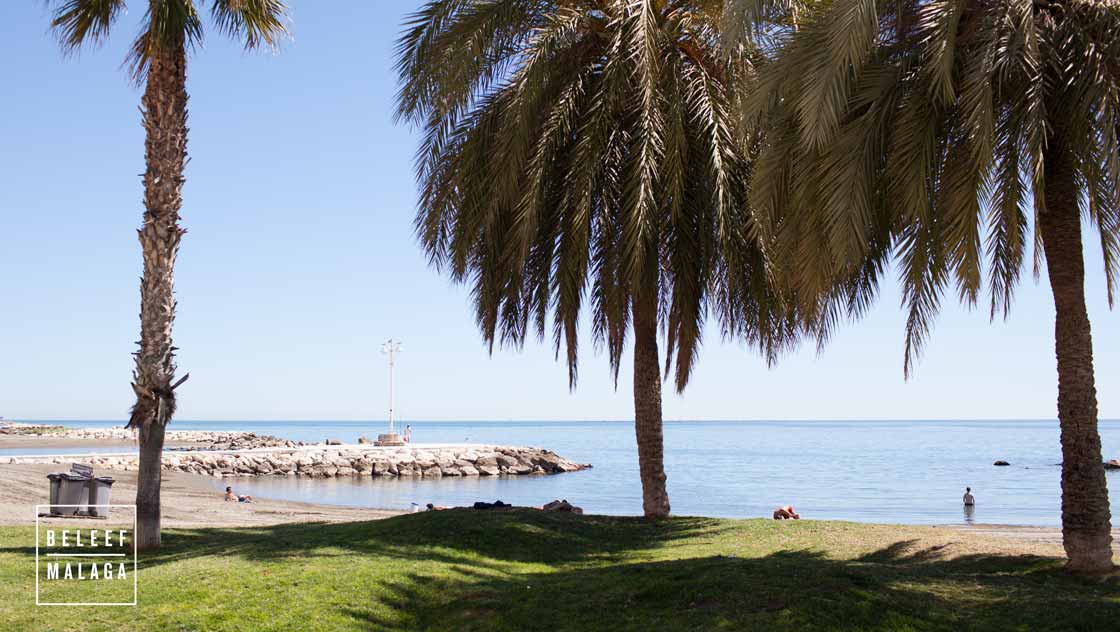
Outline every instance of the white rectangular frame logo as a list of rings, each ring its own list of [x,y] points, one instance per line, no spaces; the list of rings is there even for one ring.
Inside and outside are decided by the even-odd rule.
[[[136,529],[136,505],[107,504],[89,505],[58,504],[54,505],[40,505],[35,506],[36,512],[35,525],[36,531],[35,554],[36,571],[35,588],[36,606],[138,606],[137,563],[138,557],[137,552]],[[53,507],[79,507],[84,508],[88,507],[109,508],[132,508],[133,529],[132,533],[133,547],[133,600],[129,602],[105,603],[100,602],[94,603],[41,602],[39,593],[40,583],[40,522],[39,518],[43,508]]]

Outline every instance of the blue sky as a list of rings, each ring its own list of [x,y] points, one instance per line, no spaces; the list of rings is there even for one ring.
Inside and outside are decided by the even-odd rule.
[[[378,345],[391,335],[405,341],[397,372],[397,410],[404,419],[632,419],[628,357],[616,393],[604,357],[583,347],[578,390],[569,393],[564,365],[554,360],[550,343],[489,355],[474,325],[467,294],[428,268],[411,234],[416,194],[410,166],[416,134],[392,123],[392,50],[401,18],[414,3],[298,2],[293,3],[292,38],[278,55],[246,54],[213,31],[189,63],[190,141],[183,219],[187,230],[177,269],[179,367],[192,375],[180,392],[180,419],[382,419],[387,407],[387,367]],[[140,94],[119,67],[145,3],[136,0],[105,46],[64,59],[50,33],[42,1],[5,1],[0,8],[0,68],[4,81],[0,152],[0,413],[9,418],[122,419],[131,403],[131,352],[138,335],[139,246],[134,235],[141,215],[142,134],[137,111]],[[989,324],[986,309],[969,312],[948,301],[917,374],[907,383],[902,376],[903,322],[895,285],[887,286],[876,309],[863,321],[843,328],[821,357],[810,347],[785,358],[773,369],[741,345],[708,338],[686,395],[665,394],[667,419],[941,418],[1054,418],[1056,393],[1052,306],[1047,283],[1032,283],[1027,273],[1009,321]],[[1107,309],[1100,255],[1089,239],[1087,288],[1095,342],[1097,383],[1102,417],[1120,417],[1120,315]]]

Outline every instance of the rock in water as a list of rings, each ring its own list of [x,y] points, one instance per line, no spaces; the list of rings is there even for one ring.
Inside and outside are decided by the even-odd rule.
[[[995,467],[996,466],[1007,466],[1011,465],[1006,461],[1002,460],[998,460],[994,462]]]
[[[1104,466],[1106,470],[1120,470],[1120,459],[1115,459],[1104,462]]]

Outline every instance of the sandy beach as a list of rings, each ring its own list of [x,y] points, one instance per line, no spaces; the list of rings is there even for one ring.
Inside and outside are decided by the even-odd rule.
[[[993,539],[1021,544],[1044,545],[1051,547],[1053,555],[1064,556],[1062,545],[1062,530],[1057,527],[1046,527],[990,524],[975,524],[973,525],[941,525],[946,529],[980,539]],[[1116,555],[1120,557],[1120,528],[1113,528],[1112,533],[1113,540],[1112,547]]]
[[[162,520],[165,527],[226,527],[267,525],[294,522],[339,522],[378,519],[402,513],[398,511],[347,507],[261,499],[253,503],[232,503],[224,501],[221,491],[213,486],[212,479],[175,472],[164,472],[162,480]],[[49,503],[48,473],[66,469],[56,464],[0,465],[0,525],[25,525],[35,523],[35,505]],[[136,490],[136,472],[95,472],[111,475],[115,480],[112,490],[113,503],[128,504],[134,502]],[[76,519],[46,518],[46,521],[73,524]],[[231,480],[228,484],[236,486],[236,480]]]

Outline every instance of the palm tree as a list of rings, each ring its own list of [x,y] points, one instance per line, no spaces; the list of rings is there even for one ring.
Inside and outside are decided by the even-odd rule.
[[[186,72],[188,51],[202,41],[202,23],[193,0],[149,0],[141,28],[126,61],[136,85],[145,84],[141,105],[145,137],[144,211],[142,227],[138,231],[143,257],[143,275],[141,281],[141,333],[131,385],[136,397],[128,426],[139,431],[140,461],[138,476],[136,544],[140,550],[156,548],[160,545],[160,503],[161,459],[165,429],[176,409],[176,390],[189,376],[176,380],[172,331],[176,305],[173,289],[174,265],[184,231],[179,224],[187,140],[187,111]],[[230,36],[244,39],[245,48],[275,47],[285,30],[286,6],[279,0],[210,0],[210,12],[216,27]],[[65,52],[74,52],[84,45],[102,42],[117,19],[125,10],[125,0],[61,0],[53,10],[52,25]]]
[[[750,47],[726,48],[720,44],[718,25],[723,2],[668,2],[656,0],[483,1],[433,0],[408,18],[398,46],[398,117],[425,131],[415,162],[421,191],[415,227],[433,266],[471,287],[477,322],[492,352],[495,343],[520,347],[529,336],[545,340],[550,321],[557,357],[564,346],[571,389],[577,381],[578,320],[585,300],[591,300],[594,345],[605,349],[616,381],[627,336],[633,330],[635,427],[646,517],[664,517],[670,510],[663,460],[659,327],[665,332],[665,373],[675,366],[675,388],[684,389],[695,361],[709,310],[716,316],[723,334],[753,343],[771,358],[791,338],[769,283],[766,259],[751,237],[751,220],[744,200],[750,165],[733,111],[741,106],[733,87],[752,67]]]
[[[790,14],[790,4],[737,0],[746,24],[777,38],[771,62],[760,72],[746,116],[764,126],[767,138],[758,161],[753,195],[762,234],[773,236],[777,259],[791,262],[784,267],[822,337],[846,314],[859,315],[873,300],[880,277],[892,260],[898,264],[908,313],[904,369],[909,375],[947,286],[953,285],[964,304],[976,305],[985,275],[990,283],[991,317],[1008,314],[1033,228],[1035,277],[1045,261],[1056,310],[1055,343],[1058,373],[1058,415],[1061,432],[1063,541],[1071,571],[1106,572],[1112,568],[1109,501],[1102,463],[1089,322],[1084,295],[1082,217],[1092,221],[1104,252],[1108,299],[1112,303],[1120,253],[1120,150],[1120,38],[1120,4],[1113,1],[1053,0],[840,0],[807,4],[781,27],[771,17]]]

